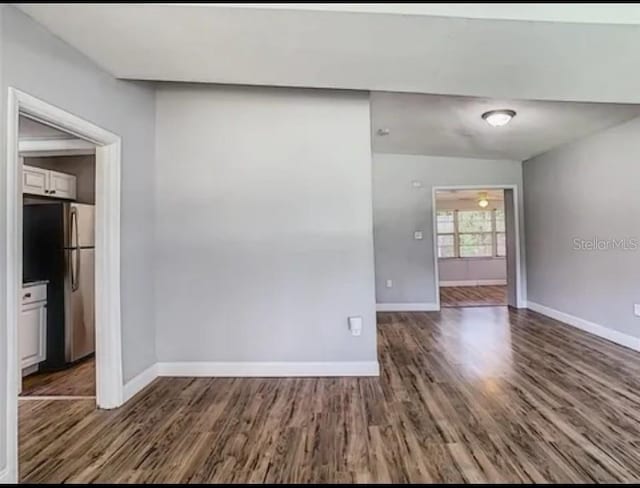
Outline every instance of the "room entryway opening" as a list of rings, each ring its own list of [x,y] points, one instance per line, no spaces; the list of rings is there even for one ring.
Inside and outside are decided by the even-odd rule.
[[[120,201],[121,145],[120,137],[68,112],[13,88],[9,88],[7,108],[6,200],[7,214],[5,232],[7,237],[6,274],[2,276],[7,307],[2,317],[7,339],[4,344],[8,367],[3,371],[7,402],[3,433],[6,437],[6,479],[17,483],[19,460],[31,456],[23,443],[18,457],[18,407],[20,403],[20,426],[29,415],[38,415],[39,402],[78,399],[91,402],[92,408],[116,408],[124,403],[120,302]]]
[[[514,189],[497,187],[467,187],[463,188],[439,188],[434,190],[434,224],[436,268],[440,308],[496,306],[517,306],[519,267],[518,263],[516,206],[513,195]]]
[[[23,241],[22,266],[22,288],[18,326],[22,399],[95,399],[96,391],[95,368],[95,209],[96,175],[95,145],[22,115],[19,118],[19,156],[22,163],[22,230]]]

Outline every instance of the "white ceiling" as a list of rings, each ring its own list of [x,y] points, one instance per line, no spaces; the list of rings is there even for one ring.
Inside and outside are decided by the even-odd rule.
[[[415,154],[495,159],[525,160],[565,143],[631,119],[640,115],[640,105],[535,101],[513,101],[470,97],[374,92],[371,97],[373,151],[378,153]],[[480,117],[485,111],[503,108],[515,109],[517,114],[508,125],[501,127],[491,127]],[[390,134],[386,136],[377,135],[377,129],[390,128]]]
[[[305,8],[301,5],[236,7],[205,4],[18,4],[20,8],[61,38],[69,42],[117,77],[133,79],[352,89],[534,99],[640,103],[640,26],[618,24],[626,18],[635,23],[640,17],[637,6],[616,7],[522,6],[425,6],[401,16],[402,8],[385,5],[363,7],[347,6]],[[554,22],[527,21],[533,17]]]
[[[626,3],[575,4],[567,3],[546,4],[536,3],[495,3],[491,4],[483,3],[345,3],[269,4],[247,3],[238,4],[230,3],[226,4],[212,3],[213,6],[219,6],[249,8],[264,8],[348,12],[457,17],[470,18],[516,20],[560,22],[612,24],[640,24],[640,5]]]

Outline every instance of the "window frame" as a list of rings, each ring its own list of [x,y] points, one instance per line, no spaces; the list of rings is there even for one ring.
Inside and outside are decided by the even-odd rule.
[[[448,260],[464,260],[487,259],[506,258],[506,227],[504,231],[497,231],[497,223],[496,214],[499,209],[494,208],[489,210],[444,209],[440,210],[436,209],[436,247],[435,251],[437,259]],[[490,212],[491,218],[491,231],[477,232],[459,232],[459,211]],[[484,256],[461,256],[460,249],[460,235],[487,235],[491,235],[491,254]],[[453,212],[453,233],[449,232],[442,233],[438,232],[437,218],[439,212]],[[454,249],[454,256],[450,257],[440,257],[438,241],[438,236],[450,236],[453,235]],[[505,255],[498,254],[498,234],[505,234]]]

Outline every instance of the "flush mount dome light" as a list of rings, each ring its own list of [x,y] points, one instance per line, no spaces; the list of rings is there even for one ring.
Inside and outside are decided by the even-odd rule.
[[[507,109],[501,109],[499,110],[494,110],[488,111],[482,114],[482,118],[490,125],[494,127],[499,127],[508,124],[511,120],[516,114],[515,110]]]
[[[478,199],[477,201],[478,205],[482,208],[486,208],[489,204],[488,197],[488,193],[486,192],[480,192],[478,195]]]

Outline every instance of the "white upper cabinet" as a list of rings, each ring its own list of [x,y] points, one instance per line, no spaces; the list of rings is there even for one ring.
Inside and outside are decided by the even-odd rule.
[[[68,174],[25,165],[23,167],[23,193],[32,195],[49,196],[57,198],[75,200],[77,192],[77,186],[76,177]]]
[[[49,195],[55,197],[75,200],[76,196],[76,177],[72,175],[53,171],[49,171]]]
[[[29,194],[46,196],[48,193],[48,171],[40,168],[25,166],[23,166],[23,192]]]

